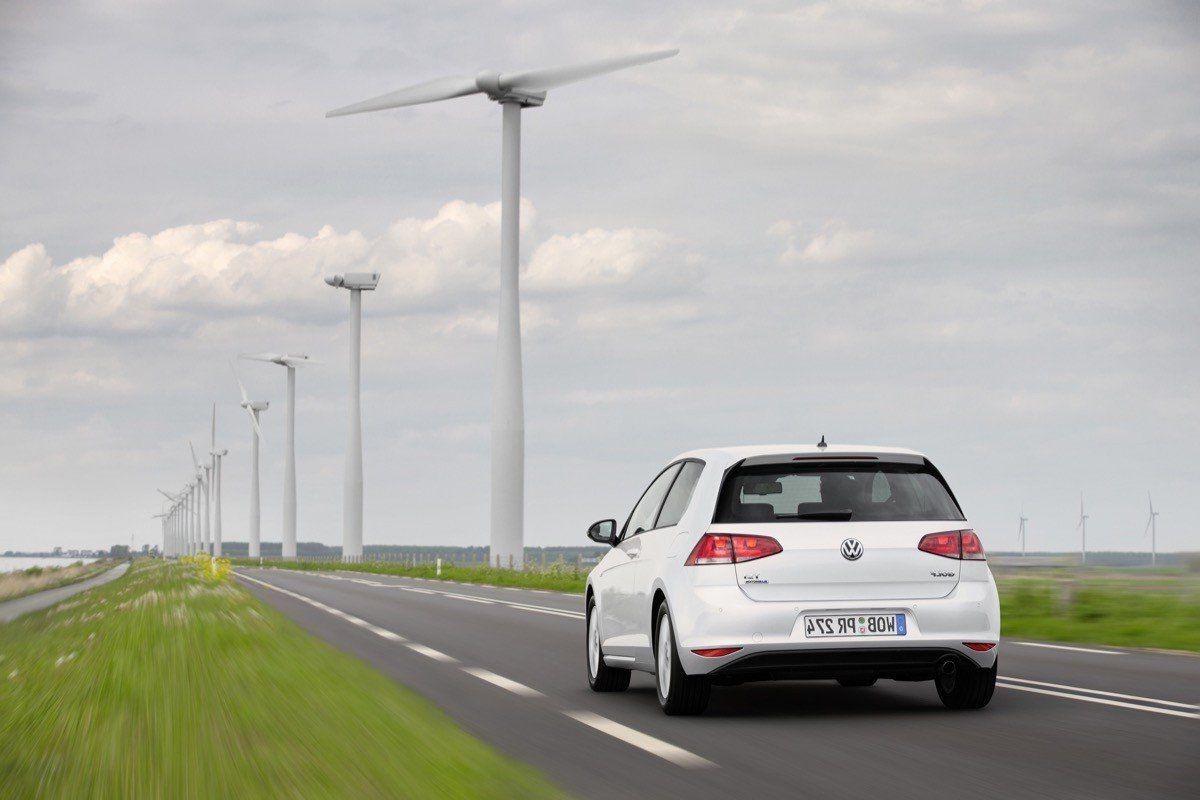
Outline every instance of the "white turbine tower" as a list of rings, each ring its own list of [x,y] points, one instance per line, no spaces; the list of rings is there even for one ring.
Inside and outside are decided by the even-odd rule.
[[[328,112],[331,117],[417,105],[481,93],[502,105],[501,222],[500,288],[497,344],[492,402],[491,504],[491,554],[523,567],[524,457],[524,425],[519,303],[519,268],[520,130],[522,109],[542,106],[550,89],[627,68],[671,57],[679,51],[671,49],[546,69],[512,73],[481,72],[474,76],[455,76],[436,79]]]
[[[211,469],[211,464],[199,464],[194,447],[189,440],[189,446],[196,471],[201,505],[198,511],[202,523],[201,550],[207,554],[211,555],[211,524],[210,507],[211,493],[210,489]]]
[[[1080,510],[1080,514],[1077,526],[1081,533],[1081,564],[1086,564],[1087,547],[1086,530],[1086,524],[1089,517],[1085,512],[1084,507],[1083,496],[1081,492]]]
[[[213,405],[209,453],[211,458],[212,468],[213,525],[213,548],[212,553],[214,557],[221,557],[223,537],[221,500],[221,459],[228,453],[227,449],[217,451],[215,443],[216,411],[215,403]]]
[[[1024,514],[1022,509],[1019,519],[1019,527],[1018,536],[1021,546],[1021,552],[1023,558],[1026,554],[1026,538],[1028,518]]]
[[[158,492],[170,501],[172,505],[168,514],[170,530],[169,551],[172,556],[178,555],[179,549],[179,533],[178,526],[179,516],[178,512],[182,502],[182,494],[177,495],[173,495],[161,489],[157,489]]]
[[[1155,511],[1153,506],[1152,499],[1148,491],[1149,515],[1145,532],[1149,533],[1151,537],[1151,549],[1152,555],[1151,566],[1156,567],[1156,519],[1160,512]]]
[[[342,555],[343,561],[352,562],[362,559],[363,491],[361,413],[361,291],[374,291],[380,278],[380,273],[349,273],[344,275],[331,275],[324,279],[329,286],[349,289],[351,297],[351,310],[348,437],[344,471],[343,524],[343,538]]]
[[[307,355],[261,353],[259,354],[242,354],[240,358],[277,364],[286,368],[285,441],[284,466],[282,548],[282,559],[296,559],[297,536],[296,516],[297,510],[295,456],[295,380],[296,368],[310,362]]]
[[[252,428],[250,501],[248,543],[248,558],[261,558],[260,539],[260,482],[259,478],[260,444],[263,438],[258,416],[269,407],[269,401],[250,401],[244,386],[239,379],[237,380],[242,399],[241,406],[246,410],[250,418]]]

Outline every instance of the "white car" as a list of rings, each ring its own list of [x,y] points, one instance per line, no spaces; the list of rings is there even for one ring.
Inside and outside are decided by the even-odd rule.
[[[980,708],[988,704],[995,688],[1000,620],[997,590],[980,541],[940,472],[921,453],[895,448],[825,445],[740,447],[697,450],[677,457],[653,479],[622,526],[610,518],[591,525],[589,539],[612,546],[589,575],[586,592],[587,669],[590,688],[601,693],[626,689],[633,669],[655,674],[658,699],[666,714],[699,714],[706,707],[712,685],[732,685],[755,680],[834,679],[846,687],[867,687],[879,680],[934,681],[940,699],[949,708]]]

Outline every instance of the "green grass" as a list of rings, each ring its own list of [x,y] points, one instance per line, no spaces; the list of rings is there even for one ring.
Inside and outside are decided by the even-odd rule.
[[[1019,575],[1000,570],[997,575],[1001,601],[1003,634],[1013,637],[1130,647],[1143,647],[1200,652],[1200,576],[1179,571],[1057,570],[1049,574]]]
[[[362,663],[318,641],[229,581],[203,577],[192,566],[139,560],[125,577],[0,628],[0,797],[227,798],[287,797],[532,798],[559,796],[534,770],[507,760],[460,729],[437,709]]]
[[[60,567],[33,567],[25,570],[0,574],[0,602],[11,600],[39,592],[72,584],[88,579],[115,566],[115,561],[103,559],[86,564],[80,562]]]
[[[455,566],[444,563],[440,580],[550,590],[583,594],[586,587],[587,570],[577,570],[573,564],[549,565],[543,568],[532,565],[521,571],[485,566]],[[438,579],[434,563],[412,566],[391,562],[370,562],[352,563],[272,560],[262,560],[262,566],[308,571],[313,570],[346,570],[407,577]],[[259,566],[259,559],[232,559],[232,564],[240,566]]]

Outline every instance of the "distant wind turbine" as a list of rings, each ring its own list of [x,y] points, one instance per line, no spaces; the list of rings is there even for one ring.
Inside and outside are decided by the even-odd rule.
[[[198,461],[194,447],[189,440],[189,446],[197,475],[197,481],[200,486],[200,500],[202,505],[198,512],[202,522],[201,550],[207,554],[211,555],[211,515],[210,507],[211,493],[210,488],[211,464],[202,464]]]
[[[240,379],[237,379],[242,399],[241,405],[248,413],[252,427],[251,456],[251,469],[248,558],[261,558],[260,541],[260,481],[259,477],[260,455],[260,443],[263,438],[258,416],[269,407],[269,401],[251,401]]]
[[[1024,514],[1022,509],[1019,519],[1019,525],[1018,538],[1021,545],[1021,553],[1023,557],[1026,555],[1026,536],[1028,519]]]
[[[217,450],[215,443],[216,413],[216,405],[214,402],[212,412],[212,418],[210,438],[210,455],[213,467],[212,478],[213,510],[213,555],[218,558],[222,556],[223,531],[222,524],[221,491],[221,459],[228,453],[228,449]]]
[[[1149,532],[1151,537],[1151,544],[1152,558],[1151,563],[1152,567],[1156,566],[1156,519],[1160,512],[1155,511],[1153,506],[1152,499],[1148,491],[1149,515],[1146,527],[1146,532]]]
[[[295,456],[295,380],[296,368],[310,362],[308,355],[294,354],[257,353],[259,354],[242,354],[240,358],[277,364],[286,368],[285,439],[283,501],[282,558],[292,559],[296,558],[297,536],[296,516],[297,508]]]
[[[521,110],[543,105],[548,90],[571,83],[674,56],[679,50],[671,49],[524,72],[499,73],[485,70],[474,76],[453,76],[436,79],[327,112],[326,117],[331,117],[417,105],[482,93],[502,106],[501,219],[500,295],[492,406],[491,501],[491,554],[523,568],[524,456],[524,423],[519,301],[519,259],[520,141]]]
[[[1081,564],[1086,564],[1087,547],[1086,530],[1086,524],[1089,517],[1085,512],[1084,507],[1083,496],[1081,492],[1080,507],[1080,514],[1077,527],[1081,532]]]

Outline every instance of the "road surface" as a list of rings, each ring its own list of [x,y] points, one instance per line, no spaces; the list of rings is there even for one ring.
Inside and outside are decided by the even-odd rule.
[[[666,718],[656,704],[651,676],[636,673],[626,694],[594,694],[585,678],[583,604],[580,596],[353,573],[238,568],[243,585],[320,638],[364,660],[433,701],[468,730],[512,756],[536,766],[577,797],[795,798],[800,797],[1005,797],[1103,798],[1196,797],[1200,766],[1200,658],[1098,647],[1076,649],[1011,641],[1001,643],[1000,682],[991,705],[983,711],[944,711],[931,684],[882,681],[871,688],[844,688],[831,681],[751,684],[714,688],[707,714],[696,718]]]
[[[129,564],[125,562],[98,575],[79,582],[56,588],[43,591],[0,603],[0,624],[8,622],[25,614],[46,608],[79,593],[109,582],[118,578],[127,571]]]

